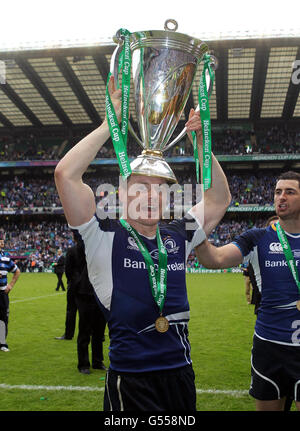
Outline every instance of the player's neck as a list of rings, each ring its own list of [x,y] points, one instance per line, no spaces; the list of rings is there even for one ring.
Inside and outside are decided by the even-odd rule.
[[[127,218],[126,221],[140,234],[147,237],[153,237],[156,235],[157,227],[157,223],[152,225],[143,224],[137,220],[132,220],[129,218]]]
[[[300,218],[296,218],[298,219],[284,219],[286,220],[279,219],[281,227],[287,232],[290,233],[300,233]]]

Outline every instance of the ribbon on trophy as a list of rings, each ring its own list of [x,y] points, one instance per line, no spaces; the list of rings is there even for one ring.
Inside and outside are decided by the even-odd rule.
[[[211,66],[211,56],[208,54],[204,54],[204,66],[200,82],[198,95],[201,121],[202,126],[203,146],[203,175],[204,191],[211,187],[211,177],[212,157],[211,134],[211,125],[209,105],[209,101],[210,95],[208,94],[206,82],[206,72],[209,73],[211,89],[214,82],[214,72]],[[196,173],[197,181],[199,184],[199,177],[200,167],[196,133],[192,132],[193,141],[194,157],[196,165]]]
[[[120,29],[119,32],[124,38],[123,48],[119,57],[118,72],[122,71],[122,88],[121,111],[121,128],[120,128],[114,107],[112,103],[108,89],[108,84],[112,74],[108,74],[106,89],[106,97],[105,101],[106,115],[109,127],[111,137],[122,177],[125,179],[131,174],[131,170],[127,150],[128,125],[129,111],[130,84],[131,70],[131,66],[130,33],[127,29]],[[117,81],[116,85],[119,89],[119,84]]]

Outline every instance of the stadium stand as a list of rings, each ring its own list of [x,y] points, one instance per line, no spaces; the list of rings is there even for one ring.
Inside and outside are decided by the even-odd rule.
[[[0,86],[0,229],[6,232],[6,248],[18,261],[23,271],[49,271],[57,248],[65,249],[73,243],[72,234],[66,223],[55,187],[53,174],[57,161],[84,136],[100,124],[105,115],[104,97],[106,81],[114,45],[56,48],[52,50],[21,50],[0,52],[0,60],[6,63],[6,83]],[[278,38],[261,40],[253,39],[215,41],[207,42],[219,60],[214,89],[209,103],[212,121],[213,149],[224,169],[228,178],[232,195],[232,202],[223,220],[209,238],[218,246],[231,240],[233,236],[253,225],[261,226],[268,217],[273,214],[272,191],[275,180],[279,173],[289,169],[300,170],[300,84],[296,85],[292,82],[293,63],[300,58],[300,41],[297,37],[285,39]],[[99,153],[87,172],[86,179],[95,192],[99,184],[108,183],[118,186],[118,169],[112,145],[110,141]],[[195,183],[195,171],[192,146],[185,138],[165,154],[176,173],[180,184]],[[190,108],[197,106],[199,70],[184,112],[184,117],[180,121],[174,135],[184,127]],[[140,148],[130,136],[127,152],[131,158],[139,154]],[[188,262],[189,268],[198,268],[197,260],[192,252]],[[131,99],[131,122],[137,132],[137,121]]]

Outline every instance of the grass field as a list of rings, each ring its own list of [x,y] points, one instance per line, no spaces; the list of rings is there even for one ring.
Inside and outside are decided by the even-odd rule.
[[[10,295],[10,312],[9,331],[7,341],[11,352],[0,352],[0,411],[102,411],[105,371],[93,370],[90,375],[81,375],[77,369],[76,333],[72,341],[59,341],[54,338],[63,334],[64,330],[66,303],[66,292],[55,292],[56,276],[51,273],[21,274],[22,275]],[[245,411],[254,410],[254,401],[248,394],[250,379],[250,359],[253,330],[255,319],[253,307],[246,304],[242,274],[187,274],[187,283],[191,310],[190,333],[193,364],[196,375],[197,399],[197,411]],[[108,337],[106,333],[104,362],[108,367]]]

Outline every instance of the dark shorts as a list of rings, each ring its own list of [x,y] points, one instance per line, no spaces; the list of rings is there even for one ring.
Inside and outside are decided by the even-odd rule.
[[[2,290],[0,292],[0,320],[5,322],[6,326],[8,322],[9,310],[9,295]]]
[[[175,369],[155,372],[137,373],[120,373],[109,369],[107,373],[104,400],[104,411],[175,411],[179,412],[186,411],[196,411],[196,401],[195,376],[192,366],[189,365],[184,367]]]
[[[263,340],[254,335],[253,342],[251,365],[251,371],[252,379],[249,394],[259,400],[273,400],[280,399],[286,396],[292,397],[296,401],[300,401],[300,345],[295,346],[283,345]]]

